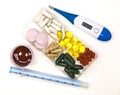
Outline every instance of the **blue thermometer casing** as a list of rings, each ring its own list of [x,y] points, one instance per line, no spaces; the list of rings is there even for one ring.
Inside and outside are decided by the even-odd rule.
[[[105,27],[91,20],[86,18],[79,15],[74,14],[63,11],[59,9],[55,8],[51,6],[48,7],[50,8],[57,12],[63,16],[67,19],[75,26],[85,32],[86,32],[95,38],[102,41],[106,41],[110,40],[112,36],[109,30]]]

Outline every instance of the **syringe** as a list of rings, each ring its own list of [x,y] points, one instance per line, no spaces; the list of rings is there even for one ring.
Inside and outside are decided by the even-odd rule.
[[[10,71],[8,72],[17,74],[31,77],[45,80],[52,81],[65,84],[76,86],[80,87],[84,87],[87,88],[88,86],[89,85],[85,82],[77,80],[74,80],[72,79],[59,76],[57,76],[50,74],[39,72],[28,69],[22,68],[12,67],[11,65],[10,70]]]

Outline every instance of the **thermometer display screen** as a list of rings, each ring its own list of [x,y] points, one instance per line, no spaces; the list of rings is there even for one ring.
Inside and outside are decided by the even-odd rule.
[[[91,30],[92,28],[93,27],[85,22],[83,22],[82,25],[87,28]]]

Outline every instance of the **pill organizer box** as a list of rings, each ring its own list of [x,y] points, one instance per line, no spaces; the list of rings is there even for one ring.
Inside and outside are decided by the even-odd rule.
[[[97,56],[96,52],[94,51],[90,48],[78,38],[74,31],[70,30],[68,26],[60,20],[58,15],[52,10],[48,8],[42,8],[37,14],[25,28],[24,31],[24,36],[28,42],[29,42],[44,55],[46,55],[47,58],[52,61],[53,65],[54,64],[56,65],[54,66],[58,68],[69,77],[73,79],[77,79],[89,66],[96,58]]]

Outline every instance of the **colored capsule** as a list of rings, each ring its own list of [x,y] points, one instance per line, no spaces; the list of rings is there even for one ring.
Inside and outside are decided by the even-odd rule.
[[[81,53],[84,53],[85,51],[85,46],[83,44],[79,49],[80,54]]]
[[[64,70],[73,80],[75,78],[75,74],[74,74],[68,71],[70,70],[66,67],[65,66]]]
[[[59,44],[61,46],[65,46],[65,43],[62,39]]]
[[[60,42],[61,39],[62,41],[62,37],[63,35],[61,30],[57,32],[57,36]]]
[[[83,45],[84,44],[80,41],[77,41],[76,45],[80,46],[79,47]]]
[[[69,50],[68,48],[68,52],[71,56],[72,55],[74,51],[73,50],[71,47]]]
[[[63,67],[67,67],[67,64],[60,62],[59,64],[55,64]]]
[[[72,45],[71,43],[67,43],[65,47],[68,49],[69,49],[73,46]]]
[[[75,61],[73,57],[67,53],[65,53],[65,57],[63,58],[66,58],[70,60],[71,62],[71,63],[75,64]]]
[[[72,45],[74,46],[72,47],[74,51],[74,52],[78,52],[79,48],[79,46],[75,44],[76,45]]]
[[[66,37],[71,38],[73,37],[73,34],[71,32],[67,31],[66,30],[65,35]]]
[[[65,56],[63,61],[66,65],[71,67],[75,65],[72,61],[71,63],[71,60],[70,60]]]
[[[73,69],[75,68],[68,67],[68,71],[73,74],[79,74],[80,73],[78,69]]]
[[[79,53],[77,52],[75,52],[71,55],[75,58],[79,57]]]
[[[61,62],[62,63],[64,62],[62,61],[65,55],[63,52],[56,60],[55,62],[58,66]]]
[[[78,39],[77,38],[73,38],[71,41],[72,44],[76,44],[78,41]]]
[[[69,38],[64,38],[64,40],[65,44],[70,42],[71,39]]]
[[[83,68],[83,66],[81,65],[74,65],[73,68],[78,70],[82,70]]]

